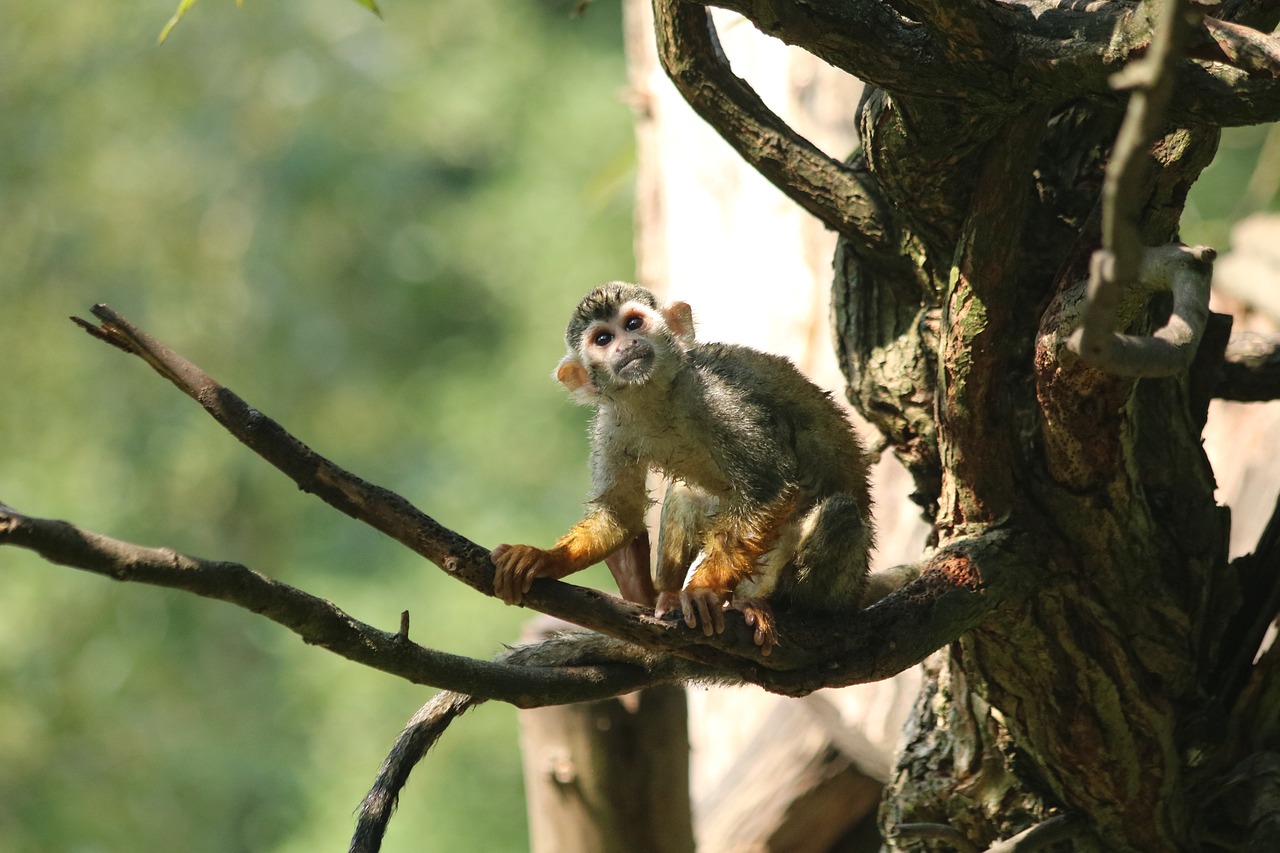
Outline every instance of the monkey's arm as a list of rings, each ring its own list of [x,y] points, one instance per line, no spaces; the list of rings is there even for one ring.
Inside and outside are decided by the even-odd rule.
[[[494,584],[495,594],[508,604],[519,604],[536,578],[563,578],[601,561],[629,543],[645,530],[644,513],[648,500],[645,484],[646,469],[638,463],[609,466],[609,477],[598,478],[597,495],[590,503],[588,514],[547,550],[528,545],[501,545],[491,553],[496,569]]]

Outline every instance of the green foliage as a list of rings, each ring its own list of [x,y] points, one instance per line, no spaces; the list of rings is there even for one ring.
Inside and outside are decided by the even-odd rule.
[[[181,0],[177,10],[165,25],[157,39],[157,43],[164,43],[173,29],[185,15],[187,11],[193,7],[199,0]],[[353,0],[358,4],[373,12],[376,16],[381,17],[381,11],[373,0]],[[236,0],[237,7],[243,7],[243,0]]]
[[[1273,125],[1224,129],[1218,152],[1213,162],[1192,187],[1182,222],[1182,238],[1186,243],[1211,245],[1221,253],[1230,250],[1230,228],[1238,220],[1255,213],[1275,210],[1277,194],[1280,189],[1280,131]]]
[[[346,2],[211,4],[157,50],[152,37],[167,3],[135,0],[116,4],[1,5],[0,148],[0,348],[6,356],[0,391],[0,500],[33,514],[62,517],[117,537],[242,563],[331,599],[360,618],[391,630],[409,608],[417,641],[486,658],[515,638],[525,614],[472,593],[393,544],[302,494],[141,363],[79,333],[65,318],[105,301],[202,366],[334,460],[396,491],[480,543],[551,540],[577,512],[586,486],[584,416],[549,382],[565,313],[592,283],[630,275],[630,119],[615,95],[624,82],[617,9],[604,4],[571,21],[571,5],[454,1],[397,5],[384,23]],[[4,851],[176,849],[198,851],[334,849],[343,845],[355,807],[398,728],[429,692],[339,660],[249,613],[175,592],[107,583],[5,548],[0,554],[0,843]],[[526,846],[513,711],[493,706],[465,719],[411,781],[386,849],[522,849]]]

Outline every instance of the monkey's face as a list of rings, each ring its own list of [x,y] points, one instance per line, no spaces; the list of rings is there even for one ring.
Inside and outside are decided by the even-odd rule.
[[[661,315],[646,306],[632,301],[622,305],[616,315],[606,320],[593,322],[584,333],[581,345],[581,351],[595,385],[602,391],[644,384],[653,379],[659,365],[670,353],[670,334]]]
[[[596,289],[582,301],[570,321],[566,334],[569,351],[557,367],[555,377],[581,404],[598,405],[604,397],[651,385],[665,387],[683,364],[686,351],[695,344],[693,318],[689,306],[681,301],[662,306],[650,292],[635,285],[614,282]]]

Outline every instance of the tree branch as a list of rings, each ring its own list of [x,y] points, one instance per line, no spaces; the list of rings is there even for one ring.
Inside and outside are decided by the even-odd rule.
[[[52,563],[77,568],[120,581],[138,582],[186,591],[234,604],[287,627],[304,640],[348,659],[416,683],[465,692],[484,698],[500,699],[522,707],[606,698],[663,680],[663,675],[638,669],[631,660],[624,665],[605,665],[545,670],[476,660],[421,647],[396,632],[385,632],[357,620],[329,602],[234,563],[194,558],[169,549],[144,547],[93,533],[62,521],[33,518],[0,503],[0,543],[31,549]]]
[[[885,221],[868,174],[848,167],[826,155],[772,112],[746,82],[733,73],[719,43],[707,8],[675,0],[655,0],[654,7],[658,51],[663,67],[686,101],[755,169],[799,205],[834,230],[877,245],[888,244]]]
[[[760,30],[806,50],[866,82],[901,96],[915,96],[964,105],[967,111],[998,117],[1035,105],[1048,107],[1078,98],[1119,102],[1108,81],[1129,59],[1151,47],[1148,4],[1081,4],[1071,0],[1010,0],[1004,3],[943,3],[931,0],[715,0],[711,5],[741,13]],[[1280,88],[1273,84],[1280,39],[1268,31],[1276,12],[1258,9],[1246,2],[1224,5],[1218,19],[1206,19],[1194,29],[1195,60],[1179,51],[1170,67],[1180,93],[1169,114],[1176,121],[1222,126],[1255,124],[1280,119]]]
[[[96,534],[62,521],[33,518],[0,503],[0,544],[27,548],[54,562],[115,579],[178,589],[235,604],[287,627],[307,642],[367,666],[419,683],[526,707],[608,698],[651,684],[693,680],[745,681],[787,695],[803,695],[821,688],[881,680],[902,671],[982,622],[990,611],[1025,589],[1019,578],[1033,562],[1031,543],[1024,537],[998,531],[948,547],[933,558],[918,578],[861,613],[841,620],[792,617],[783,621],[793,660],[805,662],[787,670],[770,669],[731,657],[724,665],[693,660],[678,638],[707,639],[672,620],[647,620],[666,632],[666,643],[648,638],[647,647],[685,656],[674,658],[595,634],[569,634],[565,639],[537,645],[510,659],[522,666],[480,661],[418,646],[396,632],[382,631],[357,620],[325,600],[231,562],[204,560],[161,548],[149,548]],[[632,621],[647,621],[641,612],[631,612]],[[642,610],[615,599],[620,608]]]
[[[1101,276],[1090,288],[1090,302],[1098,309],[1112,309],[1121,300],[1116,292],[1137,279],[1143,259],[1140,232],[1140,214],[1145,195],[1142,190],[1149,180],[1152,167],[1149,148],[1163,125],[1165,113],[1172,97],[1175,65],[1181,59],[1189,33],[1191,3],[1187,0],[1151,0],[1150,7],[1158,10],[1159,15],[1149,52],[1112,78],[1111,86],[1118,91],[1132,90],[1126,112],[1107,168],[1102,194],[1102,247],[1112,255],[1107,264],[1094,264]],[[1111,317],[1093,318],[1095,310],[1086,305],[1085,326],[1115,323]],[[1086,344],[1091,344],[1090,334],[1086,331]]]
[[[1141,214],[1152,167],[1149,148],[1162,126],[1174,85],[1174,67],[1181,57],[1193,22],[1201,16],[1188,0],[1161,0],[1160,17],[1148,55],[1132,63],[1112,81],[1115,88],[1133,90],[1106,174],[1102,197],[1102,247],[1094,256],[1080,328],[1071,345],[1088,364],[1110,373],[1130,377],[1174,375],[1185,371],[1191,362],[1208,317],[1209,264],[1214,258],[1213,250],[1201,247],[1189,251],[1198,264],[1188,264],[1180,250],[1144,250],[1141,235]],[[1152,338],[1116,335],[1144,307],[1150,287],[1160,285],[1173,290],[1174,313],[1168,324]]]
[[[1239,577],[1240,603],[1231,617],[1221,643],[1221,660],[1217,668],[1216,694],[1233,701],[1237,699],[1252,676],[1255,659],[1266,635],[1280,612],[1280,498],[1278,498],[1268,521],[1252,553],[1237,558],[1231,565]]]
[[[1067,344],[1089,365],[1113,375],[1132,378],[1182,375],[1192,364],[1209,319],[1208,303],[1214,250],[1203,246],[1191,248],[1173,245],[1138,250],[1138,266],[1132,277],[1121,277],[1111,259],[1119,257],[1104,248],[1095,253],[1080,326]],[[1121,334],[1117,331],[1137,319],[1152,293],[1170,292],[1174,303],[1169,321],[1150,336]]]
[[[1213,18],[1205,18],[1204,27],[1193,34],[1191,48],[1192,55],[1232,66],[1251,75],[1275,79],[1280,77],[1280,43],[1271,33],[1262,33],[1243,25]]]

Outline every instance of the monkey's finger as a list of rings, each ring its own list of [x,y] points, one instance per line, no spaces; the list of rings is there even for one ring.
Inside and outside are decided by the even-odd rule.
[[[515,575],[509,568],[500,572],[495,578],[495,591],[504,602],[509,605],[521,603],[521,596]]]
[[[753,638],[756,645],[759,646],[762,656],[769,656],[776,642],[773,632],[765,626],[757,625]]]
[[[692,598],[687,592],[682,591],[679,595],[683,620],[687,627],[692,628],[696,628],[698,623],[697,614]]]
[[[711,616],[713,623],[714,633],[718,634],[723,633],[725,629],[724,608],[723,603],[716,603],[719,605],[711,607]],[[708,636],[712,632],[707,632]]]
[[[714,623],[715,616],[717,612],[716,608],[709,607],[705,598],[699,597],[695,602],[697,609],[698,609],[704,635],[709,637],[718,632]]]
[[[530,591],[533,581],[542,574],[539,570],[539,565],[535,560],[526,570],[522,575],[522,581],[520,588],[522,595]]]
[[[689,594],[696,621],[700,622],[704,636],[711,636],[719,631],[723,631],[723,621],[719,613],[718,602],[714,596],[709,596],[704,592]],[[720,620],[720,626],[717,630],[716,620],[718,616]],[[690,622],[690,627],[695,626]]]
[[[668,591],[660,591],[656,600],[654,614],[655,618],[660,618],[669,611],[682,607],[679,595]]]
[[[513,603],[510,598],[509,585],[509,573],[499,566],[494,577],[494,593],[498,597],[505,603],[509,604]]]

